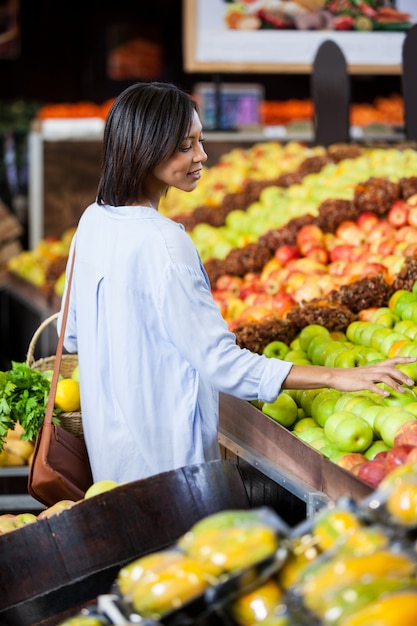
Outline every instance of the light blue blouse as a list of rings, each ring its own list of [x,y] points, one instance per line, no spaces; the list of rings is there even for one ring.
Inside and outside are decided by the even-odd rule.
[[[194,244],[184,228],[151,208],[139,206],[101,207],[94,203],[82,215],[71,247],[70,260],[76,243],[76,256],[64,347],[70,352],[78,352],[83,424],[94,480],[110,479],[120,482],[131,481],[187,465],[219,458],[218,433],[218,391],[248,400],[255,399],[271,402],[280,392],[282,383],[291,368],[290,363],[264,357],[237,346],[235,340],[211,295],[209,282]]]

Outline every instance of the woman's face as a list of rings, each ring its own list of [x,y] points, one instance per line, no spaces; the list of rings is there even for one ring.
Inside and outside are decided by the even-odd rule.
[[[202,165],[208,158],[203,148],[202,125],[197,113],[194,113],[192,124],[188,135],[184,140],[179,149],[172,157],[168,157],[157,166],[152,172],[153,184],[158,183],[165,188],[167,187],[174,187],[188,192],[195,189],[201,176]]]

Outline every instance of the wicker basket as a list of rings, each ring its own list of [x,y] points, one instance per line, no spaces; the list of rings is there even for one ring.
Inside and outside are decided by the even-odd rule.
[[[42,322],[35,332],[30,342],[27,354],[26,363],[32,368],[44,372],[48,370],[53,370],[55,362],[55,355],[41,358],[35,361],[34,355],[37,342],[43,330],[57,319],[59,314],[55,313]],[[59,414],[60,426],[77,437],[83,439],[82,415],[80,411],[75,412],[64,412]],[[63,354],[61,359],[60,370],[60,374],[65,378],[69,378],[78,363],[78,354]]]

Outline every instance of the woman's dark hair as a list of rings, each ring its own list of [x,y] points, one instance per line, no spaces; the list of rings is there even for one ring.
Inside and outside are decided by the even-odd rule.
[[[108,114],[104,132],[102,165],[96,201],[101,205],[122,206],[137,202],[141,195],[143,181],[150,172],[166,158],[171,156],[178,150],[192,125],[193,115],[197,108],[196,102],[186,93],[174,85],[167,83],[152,82],[135,84],[127,88],[117,97]]]

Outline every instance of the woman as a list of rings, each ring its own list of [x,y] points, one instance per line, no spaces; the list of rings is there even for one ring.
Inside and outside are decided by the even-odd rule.
[[[71,352],[78,351],[83,424],[94,480],[110,479],[120,482],[131,481],[187,465],[219,458],[218,436],[218,395],[220,391],[247,400],[273,401],[283,389],[334,387],[342,391],[367,389],[383,395],[383,390],[375,384],[382,381],[398,391],[403,384],[414,384],[394,366],[415,359],[395,358],[376,365],[343,370],[316,366],[303,366],[265,357],[238,347],[212,296],[208,279],[194,244],[182,226],[158,213],[158,204],[171,186],[189,192],[196,188],[207,156],[203,147],[202,127],[195,103],[190,96],[171,84],[141,83],[128,87],[115,101],[106,120],[102,166],[96,201],[85,210],[72,243],[68,269],[76,246],[76,253],[68,319],[65,331],[65,347]]]

